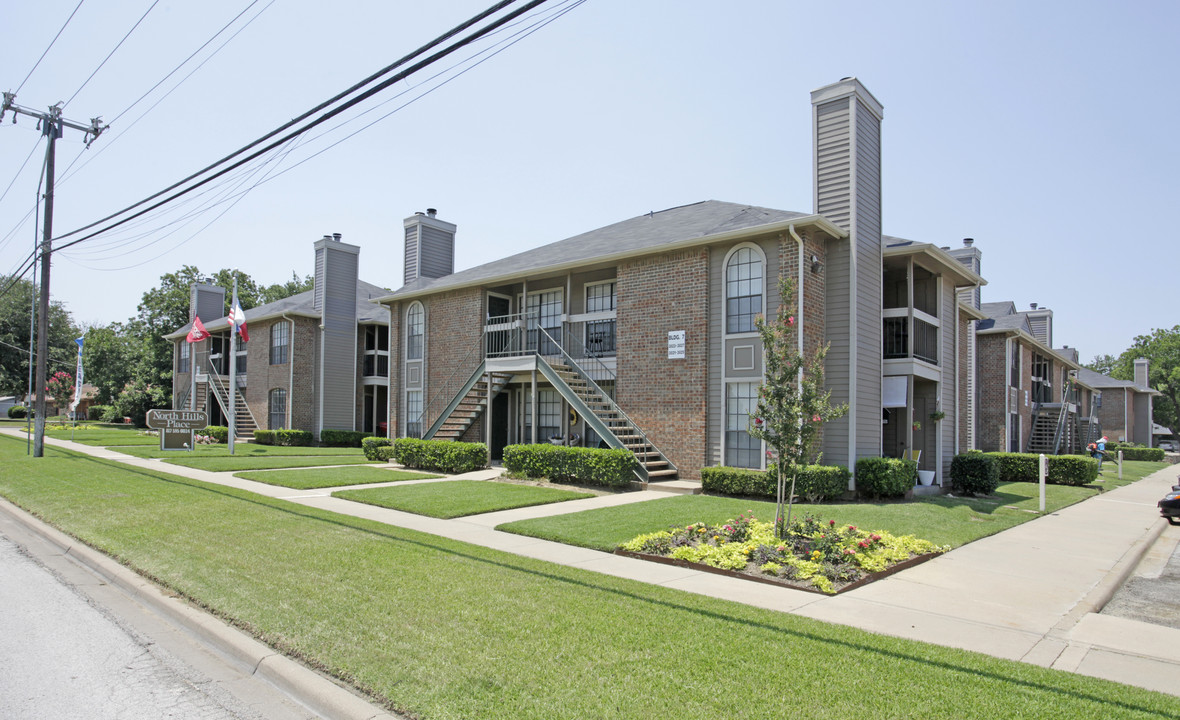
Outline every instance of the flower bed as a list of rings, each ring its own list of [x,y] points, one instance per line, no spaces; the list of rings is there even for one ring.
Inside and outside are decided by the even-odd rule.
[[[809,515],[792,523],[781,540],[776,538],[772,523],[758,522],[752,514],[745,514],[716,527],[701,523],[638,536],[622,546],[619,553],[699,567],[704,570],[724,572],[801,589],[832,594],[859,586],[940,554],[948,549],[910,535],[896,536],[883,531],[869,532],[850,525],[838,527],[833,519],[825,523]]]

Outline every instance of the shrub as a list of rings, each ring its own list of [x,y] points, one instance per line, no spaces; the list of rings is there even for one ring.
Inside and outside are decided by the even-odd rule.
[[[1127,447],[1122,447],[1123,460],[1146,461],[1150,461],[1161,462],[1165,460],[1165,451],[1159,448]],[[1108,445],[1108,452],[1111,457],[1117,458],[1117,450],[1110,450]]]
[[[228,427],[224,426],[208,426],[200,433],[211,437],[217,443],[228,443]]]
[[[510,445],[504,448],[503,460],[505,468],[514,473],[519,473],[531,478],[547,478],[552,481],[561,481],[612,487],[626,487],[635,477],[638,462],[632,453],[619,449],[599,449],[536,444],[532,445]]]
[[[976,495],[991,495],[996,489],[1000,481],[1000,464],[995,457],[981,452],[974,451],[954,456],[952,460],[950,472],[953,486],[960,491]]]
[[[256,429],[253,435],[253,439],[256,444],[265,445],[274,445],[274,431],[263,429]]]
[[[117,408],[113,406],[102,406],[106,408],[101,417],[101,421],[105,423],[123,423],[123,416],[120,415]]]
[[[1059,456],[1047,456],[1048,466],[1047,483],[1065,485],[1084,485],[1097,479],[1097,462],[1092,458],[1073,455],[1061,455]],[[999,461],[1001,482],[1039,482],[1039,455],[1030,453],[986,453]]]
[[[28,417],[28,410],[25,406],[19,405],[14,405],[8,409],[7,413],[9,418],[18,419],[22,419]]]
[[[388,438],[371,436],[364,438],[361,442],[361,446],[366,458],[371,461],[388,461],[390,454],[382,449],[387,449],[392,452],[392,441]]]
[[[325,429],[320,431],[320,442],[322,446],[331,447],[361,447],[363,439],[372,434],[359,431],[335,430]]]
[[[109,405],[90,405],[87,411],[87,419],[90,421],[101,421],[111,409]]]
[[[917,476],[917,461],[889,458],[859,458],[856,463],[856,488],[860,495],[871,498],[901,497],[914,486]]]
[[[423,440],[411,438],[400,438],[394,441],[392,457],[397,462],[409,468],[455,473],[464,473],[485,467],[487,463],[487,447],[482,443],[468,443],[439,440]]]
[[[314,436],[311,432],[295,429],[279,429],[274,431],[274,444],[281,446],[311,446],[314,440]]]
[[[739,468],[721,467],[701,468],[702,490],[712,494],[764,497],[777,497],[776,467],[772,465],[766,472]],[[847,468],[840,466],[828,466],[813,465],[802,468],[796,479],[795,494],[808,502],[816,503],[839,498],[847,491],[850,474]]]

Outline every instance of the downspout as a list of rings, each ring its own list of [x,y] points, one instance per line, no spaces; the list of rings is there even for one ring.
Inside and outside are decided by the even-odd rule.
[[[804,351],[804,276],[805,242],[795,231],[795,226],[793,222],[788,228],[788,233],[798,242],[798,277],[796,290],[797,294],[797,340],[798,352],[802,358]],[[800,367],[797,382],[800,394],[802,391],[802,382],[803,378],[802,367]]]
[[[325,333],[324,319],[321,315],[321,322],[319,326],[320,333],[319,338],[319,383],[316,389],[317,409],[316,440],[319,441],[322,433],[323,425],[323,404],[324,400],[323,396],[325,349],[324,337]]]
[[[293,374],[295,327],[293,320],[285,314],[280,317],[290,323],[290,334],[288,348],[288,358],[289,372],[286,409],[286,428],[292,429],[292,412],[294,401]]]

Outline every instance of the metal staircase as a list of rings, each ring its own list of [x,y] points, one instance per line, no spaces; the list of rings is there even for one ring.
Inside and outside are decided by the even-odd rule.
[[[433,439],[459,441],[470,426],[482,416],[488,406],[490,400],[495,398],[512,380],[512,373],[486,373],[486,364],[481,364],[475,375],[475,380],[437,420],[424,435],[424,439]]]
[[[1038,404],[1034,409],[1032,419],[1032,427],[1027,445],[1027,452],[1050,454],[1075,454],[1083,452],[1091,434],[1098,426],[1095,417],[1081,419],[1078,413],[1071,408],[1077,407],[1073,401],[1075,382],[1070,376],[1062,390],[1063,402]]]
[[[252,413],[246,400],[240,389],[234,388],[235,418],[235,438],[246,439],[253,439],[254,431],[258,428],[258,424]],[[210,380],[206,384],[208,388],[213,390],[213,394],[222,410],[225,417],[229,417],[229,383],[228,378],[215,372],[210,368],[208,375]],[[198,384],[198,394],[200,394],[200,384]]]

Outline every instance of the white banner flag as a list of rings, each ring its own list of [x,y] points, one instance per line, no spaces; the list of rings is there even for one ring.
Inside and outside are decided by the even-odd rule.
[[[75,410],[81,399],[83,380],[83,365],[82,354],[84,338],[77,338],[75,341],[78,346],[74,396],[69,408],[72,413]]]

